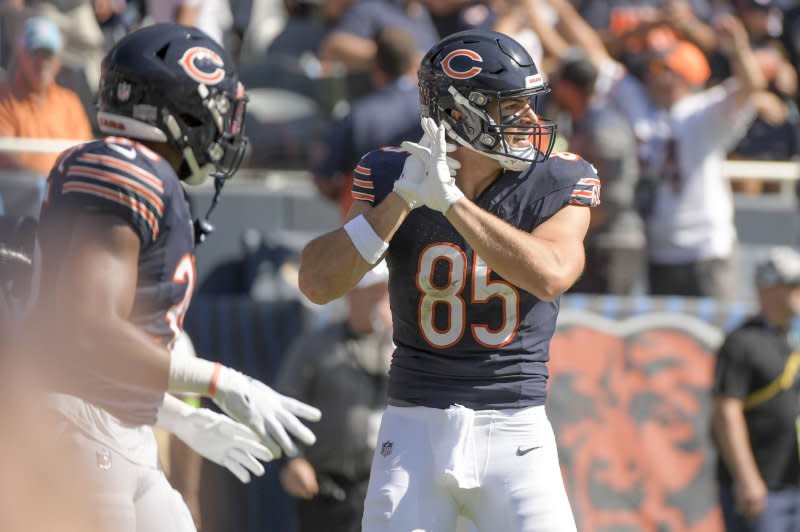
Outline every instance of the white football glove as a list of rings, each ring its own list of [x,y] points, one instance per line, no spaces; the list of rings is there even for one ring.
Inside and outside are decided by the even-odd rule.
[[[395,182],[393,190],[405,200],[411,210],[423,204],[422,200],[419,196],[420,192],[420,188],[425,174],[425,166],[422,160],[410,154],[405,161],[403,169],[399,179]],[[430,138],[426,133],[420,140],[418,144],[424,147],[430,147]]]
[[[258,441],[258,436],[247,427],[225,416],[204,408],[194,408],[166,393],[164,403],[159,410],[156,425],[175,435],[204,458],[226,468],[244,483],[250,483],[251,474],[262,476],[265,470],[259,460],[267,462],[273,459],[274,455]]]
[[[429,147],[421,143],[403,142],[400,146],[411,154],[410,159],[417,159],[424,167],[424,176],[422,182],[418,184],[417,195],[425,205],[444,214],[453,204],[464,196],[463,192],[457,187],[454,176],[461,164],[446,155],[448,151],[454,151],[457,147],[447,143],[444,124],[437,126],[433,118],[423,117],[421,122],[426,137],[432,139]]]
[[[264,384],[233,369],[221,366],[212,400],[226,413],[253,430],[276,458],[280,456],[282,451],[291,457],[298,455],[298,450],[291,438],[290,434],[306,445],[314,445],[316,438],[312,431],[300,422],[299,417],[312,421],[318,421],[321,416],[320,410],[297,400],[280,394]]]

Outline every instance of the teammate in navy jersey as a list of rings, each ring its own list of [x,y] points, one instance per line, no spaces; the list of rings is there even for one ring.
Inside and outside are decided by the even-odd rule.
[[[600,183],[593,166],[573,153],[551,153],[555,126],[535,113],[538,97],[550,90],[530,57],[519,43],[500,33],[472,30],[445,37],[426,54],[418,71],[425,135],[420,141],[365,154],[356,168],[352,195],[356,200],[343,227],[314,239],[302,250],[300,287],[311,300],[321,304],[342,295],[385,254],[390,270],[390,291],[396,349],[390,370],[389,406],[382,421],[362,523],[363,531],[452,530],[458,514],[472,520],[480,531],[562,531],[576,529],[561,477],[554,435],[544,410],[550,341],[555,330],[560,295],[576,281],[584,266],[583,240],[589,225],[591,206],[598,204]]]
[[[244,482],[265,472],[259,461],[297,452],[291,436],[312,445],[315,437],[297,418],[319,419],[319,410],[279,394],[258,381],[207,360],[169,355],[180,332],[195,284],[195,228],[181,182],[198,185],[211,175],[219,182],[236,172],[247,144],[242,129],[247,95],[223,49],[200,30],[177,25],[154,25],[125,36],[109,53],[102,64],[98,119],[100,130],[111,135],[79,146],[62,154],[50,175],[37,233],[41,267],[37,301],[29,324],[55,391],[47,396],[58,416],[62,438],[81,455],[90,474],[97,508],[107,531],[194,531],[188,509],[160,471],[152,425],[158,425],[175,434],[203,456],[227,468]],[[232,418],[204,409],[193,409],[168,393],[194,393],[210,397]]]

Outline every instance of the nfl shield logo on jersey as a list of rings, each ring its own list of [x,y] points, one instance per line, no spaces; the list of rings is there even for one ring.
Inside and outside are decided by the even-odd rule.
[[[391,441],[387,441],[382,444],[382,448],[381,449],[380,454],[385,457],[389,456],[392,452],[393,446],[393,442]]]
[[[112,466],[112,458],[110,453],[106,448],[96,452],[97,467],[102,470],[110,470]]]

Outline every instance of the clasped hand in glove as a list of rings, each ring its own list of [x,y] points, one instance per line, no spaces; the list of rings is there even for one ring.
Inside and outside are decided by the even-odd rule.
[[[444,125],[437,126],[431,117],[422,117],[422,126],[425,133],[419,143],[405,141],[400,146],[411,155],[406,160],[400,178],[395,182],[394,191],[400,195],[412,209],[424,205],[443,213],[464,195],[455,183],[454,177],[461,164],[446,154],[455,150],[456,146],[446,142]]]

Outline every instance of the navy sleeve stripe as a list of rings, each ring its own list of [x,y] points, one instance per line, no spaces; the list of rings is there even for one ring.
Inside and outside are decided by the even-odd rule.
[[[75,193],[93,195],[99,197],[115,202],[129,209],[144,219],[150,228],[153,240],[157,238],[159,231],[159,224],[152,212],[134,198],[125,195],[118,191],[110,190],[106,187],[91,184],[82,182],[68,182],[63,185],[62,190],[62,194]]]
[[[352,180],[351,195],[353,199],[367,202],[373,206],[382,202],[393,189],[394,184],[402,169],[407,154],[381,151],[372,151],[364,155],[355,166]]]
[[[164,186],[160,179],[151,173],[136,165],[111,156],[84,153],[78,157],[78,161],[109,167],[109,170],[113,169],[123,171],[140,180],[160,194],[164,192]]]
[[[149,205],[159,217],[163,216],[164,207],[162,199],[150,190],[137,182],[121,174],[107,170],[81,165],[73,165],[67,173],[68,180],[65,182],[81,182],[88,179],[91,184],[97,185],[109,189],[113,192],[117,192],[120,188],[125,190],[131,195],[135,195],[141,198],[143,202]]]

